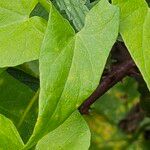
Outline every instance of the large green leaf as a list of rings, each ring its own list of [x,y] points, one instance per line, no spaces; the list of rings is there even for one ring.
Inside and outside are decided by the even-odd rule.
[[[81,30],[84,25],[84,23],[85,17],[89,10],[88,9],[85,4],[86,2],[86,0],[56,0],[56,2],[61,11],[63,11],[61,10],[65,11],[69,19],[69,20],[73,22],[73,24],[78,31]]]
[[[113,3],[120,7],[121,13],[120,32],[127,47],[133,58],[135,62],[139,68],[150,90],[150,60],[149,62],[150,58],[150,29],[149,31],[150,23],[150,11],[147,4],[145,0],[113,0]]]
[[[0,116],[0,149],[3,150],[21,150],[19,149],[23,148],[24,145],[15,127],[12,122],[8,119],[1,115]]]
[[[40,59],[40,64],[41,86],[39,105],[39,114],[36,126],[33,135],[30,140],[28,144],[29,145],[34,143],[47,133],[53,130],[66,120],[95,89],[99,83],[100,77],[102,73],[108,56],[112,46],[116,39],[118,32],[118,24],[119,14],[118,9],[114,6],[110,5],[106,0],[101,0],[87,15],[84,28],[77,34],[75,35],[74,31],[68,22],[58,13],[56,9],[52,5],[51,7],[48,26],[45,38],[42,47]]]
[[[37,3],[37,0],[5,0],[1,0],[0,3],[0,67],[11,66],[17,65],[28,61],[37,59],[39,56],[39,52],[41,44],[44,34],[46,23],[42,18],[36,16],[29,18],[31,12]]]
[[[17,128],[21,136],[25,142],[26,142],[32,133],[32,131],[34,127],[35,121],[36,123],[37,111],[38,106],[37,104],[38,98],[36,102],[34,98],[35,98],[34,94],[35,94],[31,89],[14,78],[6,72],[4,70],[4,72],[0,74],[0,113],[11,119],[14,123],[14,124]]]
[[[86,150],[89,148],[90,144],[90,132],[88,127],[86,123],[79,113],[77,111],[73,113],[62,125],[52,132],[51,132],[42,138],[38,143],[36,147],[36,150],[61,150]]]

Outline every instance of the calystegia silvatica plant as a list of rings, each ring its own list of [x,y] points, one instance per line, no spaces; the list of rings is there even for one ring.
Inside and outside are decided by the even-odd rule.
[[[28,150],[32,149],[39,150],[84,150],[123,149],[141,149],[147,150],[150,145],[150,91],[150,32],[149,28],[150,24],[150,20],[149,1],[140,0],[57,0],[0,0],[0,149],[5,150]]]

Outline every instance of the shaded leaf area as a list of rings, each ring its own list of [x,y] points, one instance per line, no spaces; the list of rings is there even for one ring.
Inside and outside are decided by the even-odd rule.
[[[0,74],[5,71],[5,68],[0,68]]]
[[[142,74],[144,79],[147,84],[147,85],[150,90],[150,60],[149,62],[150,56],[150,29],[149,31],[150,23],[150,10],[145,0],[132,0],[128,1],[120,0],[113,0],[113,3],[119,7],[121,12],[120,28],[120,32],[125,43],[129,51],[135,62]]]
[[[150,0],[146,0],[149,6],[150,6]]]
[[[31,75],[29,75],[36,72],[33,70],[32,71],[32,66],[27,65],[30,63],[26,64],[26,65],[25,67],[27,68],[22,68],[25,66],[19,67],[19,69],[10,67],[6,70],[9,74],[19,81],[31,88],[33,91],[37,91],[39,87],[39,79],[38,79]],[[25,71],[27,72],[24,72]]]
[[[90,9],[100,1],[98,0],[87,0],[86,2],[86,6]]]
[[[146,128],[143,128],[146,124],[150,123],[150,122],[149,118],[146,122],[145,118],[138,126],[135,132],[130,133],[126,134],[124,130],[122,130],[119,126],[120,121],[124,118],[125,118],[128,113],[132,107],[135,107],[140,98],[140,95],[137,89],[138,89],[138,85],[137,84],[134,80],[130,78],[126,78],[126,79],[121,82],[123,83],[119,83],[108,92],[96,102],[93,106],[92,112],[90,116],[85,117],[85,118],[88,122],[92,135],[92,141],[91,145],[90,150],[94,150],[109,149],[114,150],[118,149],[125,150],[127,149],[132,150],[138,150],[136,149],[143,150],[148,150],[150,142],[145,140],[143,134],[143,133]],[[129,130],[134,126],[134,119],[136,119],[137,118],[133,118],[130,123]]]
[[[0,67],[13,66],[21,64],[28,61],[34,60],[39,58],[39,52],[43,38],[46,26],[46,21],[43,19],[37,16],[31,17],[29,18],[30,14],[36,5],[37,4],[37,0],[22,0],[18,1],[14,0],[9,0],[5,1],[0,1],[0,53]]]
[[[83,28],[85,19],[85,17],[89,11],[89,10],[85,4],[86,2],[86,0],[56,0],[56,1],[54,0],[53,3],[56,3],[61,12],[61,14],[63,10],[67,16],[68,20],[70,20],[73,24],[73,25],[77,31],[79,31]]]
[[[32,102],[31,100],[33,99],[35,92],[34,92],[28,87],[24,84],[23,84],[14,78],[5,71],[4,72],[0,74],[0,94],[1,92],[0,99],[0,113],[11,119],[13,121],[25,143],[31,134],[36,120],[38,108],[37,104],[37,100],[33,105],[30,110],[26,111]]]
[[[16,128],[12,122],[8,119],[5,117],[1,115],[0,116],[0,149],[5,150],[18,150],[22,149],[24,145],[22,140]]]
[[[16,67],[16,68],[21,70],[26,73],[36,78],[39,78],[39,61],[38,60],[34,60],[36,61],[27,62]]]
[[[51,6],[49,22],[44,41],[42,46],[40,58],[40,72],[41,86],[39,106],[39,114],[36,126],[33,134],[28,144],[26,145],[34,144],[44,135],[53,130],[64,122],[81,104],[96,88],[98,84],[102,73],[105,66],[106,60],[108,56],[112,46],[116,40],[118,32],[118,25],[119,13],[118,8],[109,4],[106,0],[102,0],[89,12],[86,18],[85,25],[83,29],[75,35],[75,33],[68,21],[63,18],[53,6]]]
[[[60,126],[55,130],[51,132],[42,138],[38,143],[36,147],[36,150],[51,150],[49,149],[56,150],[86,150],[89,148],[90,144],[90,132],[88,127],[86,123],[80,114],[76,111]]]
[[[45,20],[49,20],[48,19],[49,14],[48,13],[43,6],[39,3],[38,3],[34,9],[32,11],[30,15],[30,17],[37,16],[44,18]]]

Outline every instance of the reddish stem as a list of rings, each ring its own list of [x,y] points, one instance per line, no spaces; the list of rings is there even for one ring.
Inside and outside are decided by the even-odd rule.
[[[80,107],[79,109],[82,115],[83,114],[87,114],[89,113],[89,109],[92,104],[100,97],[104,94],[117,83],[123,79],[125,77],[130,74],[135,67],[136,66],[134,62],[131,60],[133,59],[129,60],[128,60],[120,64],[116,65],[113,66],[111,72],[108,73],[104,78],[97,88],[92,94],[89,98],[86,99]]]

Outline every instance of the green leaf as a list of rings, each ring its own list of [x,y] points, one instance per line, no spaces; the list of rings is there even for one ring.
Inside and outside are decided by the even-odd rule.
[[[37,114],[37,110],[38,106],[37,103],[38,99],[35,103],[33,98],[35,93],[28,87],[12,77],[11,75],[4,71],[0,76],[0,113],[11,119],[14,123],[18,130],[23,140],[26,142],[32,133],[33,128],[36,121]]]
[[[65,121],[81,104],[96,88],[99,83],[100,77],[102,74],[106,61],[112,46],[115,41],[117,37],[118,31],[119,13],[118,9],[114,6],[110,5],[106,0],[101,0],[87,15],[84,28],[80,32],[75,35],[74,31],[70,25],[56,10],[52,5],[51,7],[48,26],[43,44],[42,46],[40,60],[40,73],[41,87],[39,105],[39,114],[36,126],[33,135],[30,140],[28,144],[29,145],[35,144],[40,138],[49,132],[53,130]]]
[[[51,132],[42,138],[38,143],[36,147],[36,150],[51,150],[49,149],[56,150],[88,150],[88,149],[90,145],[90,132],[88,127],[86,123],[79,113],[76,110],[62,125],[52,132]]]
[[[86,4],[85,6],[86,0],[56,0],[56,2],[58,6],[61,11],[65,11],[67,15],[69,20],[73,22],[73,24],[77,30],[78,31],[79,31],[83,28],[86,14],[90,11],[89,10],[86,6]]]
[[[0,149],[5,150],[21,150],[19,149],[23,148],[24,145],[15,127],[11,121],[5,117],[1,115],[0,116]]]
[[[145,81],[146,81],[148,87],[150,90],[150,60],[149,62],[150,56],[150,29],[149,31],[150,23],[150,10],[145,0],[126,0],[128,1],[120,0],[113,0],[113,3],[120,7],[121,13],[120,32],[127,47],[130,53],[141,72]]]
[[[34,8],[37,3],[37,0],[10,0],[4,1],[6,0],[1,0],[0,3],[0,67],[13,66],[29,61],[33,60],[38,59],[39,55],[39,52],[41,44],[44,34],[46,23],[47,22],[43,19],[37,16],[36,16],[29,18],[31,12]]]

